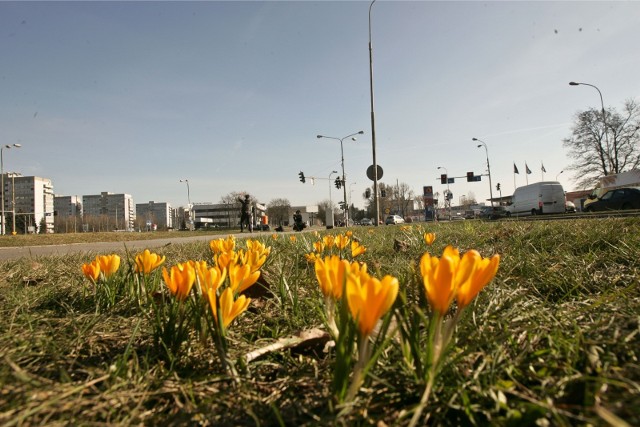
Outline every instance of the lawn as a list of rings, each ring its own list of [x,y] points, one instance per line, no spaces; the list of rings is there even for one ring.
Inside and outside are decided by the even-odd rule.
[[[353,399],[339,398],[336,386],[339,367],[356,357],[335,358],[344,349],[327,334],[327,309],[309,255],[325,235],[344,235],[344,229],[286,235],[265,233],[256,240],[271,248],[257,283],[244,291],[251,299],[250,306],[229,325],[225,338],[228,358],[238,375],[226,370],[212,334],[196,333],[197,321],[171,352],[158,341],[171,331],[154,316],[173,307],[159,268],[147,278],[158,286],[147,294],[128,286],[142,279],[134,271],[134,253],[118,252],[122,263],[109,283],[119,290],[111,296],[84,276],[81,267],[93,261],[99,253],[0,262],[0,307],[4,321],[0,327],[0,425],[201,425],[224,426],[409,425],[428,382],[420,357],[408,356],[408,346],[428,349],[435,315],[423,292],[420,260],[425,251],[439,258],[448,244],[464,253],[475,248],[484,258],[500,254],[500,266],[494,278],[462,312],[455,303],[442,322],[455,326],[417,425],[622,425],[640,425],[640,220],[633,217],[558,221],[461,222],[351,228],[351,237],[367,250],[354,259],[367,264],[369,273],[380,279],[387,274],[399,279],[398,297],[371,337],[376,357]],[[213,266],[212,247],[203,242],[167,246],[157,250],[167,268],[189,260],[205,260]],[[400,331],[413,325],[410,343]],[[425,241],[424,232],[436,233],[430,246]],[[235,246],[244,248],[245,242],[238,238]]]

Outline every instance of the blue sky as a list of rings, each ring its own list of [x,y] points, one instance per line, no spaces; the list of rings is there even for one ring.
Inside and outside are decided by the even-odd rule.
[[[168,201],[175,206],[187,204],[187,188],[179,179],[189,179],[191,202],[215,202],[231,191],[248,191],[265,204],[275,198],[286,198],[294,205],[313,205],[332,194],[335,203],[343,194],[324,180],[300,184],[298,172],[326,179],[333,170],[340,170],[340,142],[316,137],[317,133],[340,138],[363,129],[356,142],[344,141],[345,169],[354,204],[363,207],[362,193],[371,183],[365,173],[372,160],[369,78],[369,1],[210,2],[0,2],[0,141],[4,144],[21,143],[21,149],[3,151],[5,171],[51,178],[57,195],[97,194],[103,191],[132,194],[136,203]],[[476,136],[487,144],[494,186],[501,182],[503,196],[514,189],[513,163],[517,164],[516,186],[541,180],[541,163],[546,168],[545,180],[558,178],[568,191],[576,189],[567,167],[570,162],[562,145],[577,111],[601,106],[597,91],[587,86],[569,87],[568,81],[588,82],[602,90],[605,106],[620,110],[626,98],[640,100],[640,24],[640,2],[485,2],[377,1],[372,8],[372,29],[377,161],[384,171],[383,184],[407,183],[418,195],[426,184],[441,192],[438,166],[445,167],[451,176],[486,173],[486,152],[471,140]],[[455,201],[471,192],[479,199],[489,198],[489,185],[485,176],[479,184],[460,179],[450,186]],[[533,173],[525,176],[525,161]]]

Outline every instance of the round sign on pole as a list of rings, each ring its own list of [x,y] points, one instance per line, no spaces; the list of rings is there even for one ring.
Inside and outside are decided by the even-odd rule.
[[[375,180],[374,174],[374,170],[373,165],[372,165],[367,168],[367,169],[366,173],[368,178],[373,181]],[[383,170],[380,165],[377,165],[377,179],[379,180],[382,178],[383,174]]]

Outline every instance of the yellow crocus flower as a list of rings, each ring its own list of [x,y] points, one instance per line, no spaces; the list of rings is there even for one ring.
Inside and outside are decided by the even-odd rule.
[[[206,295],[206,294],[210,288],[215,292],[225,281],[227,274],[226,268],[221,269],[217,266],[212,267],[208,267],[206,261],[201,261],[199,262],[195,262],[196,277],[198,278],[202,293]]]
[[[163,278],[172,295],[174,295],[177,299],[182,300],[187,298],[195,281],[196,277],[195,263],[191,262],[187,262],[183,263],[179,263],[171,267],[169,271],[167,268],[163,267]]]
[[[258,250],[247,250],[246,252],[242,253],[239,259],[242,264],[249,265],[251,268],[252,272],[259,270],[263,266],[266,261],[267,256],[267,252],[262,252]]]
[[[211,240],[209,243],[211,249],[214,254],[218,254],[228,252],[233,252],[235,249],[235,242],[236,244],[235,238],[232,234],[225,239],[219,238],[220,239]]]
[[[427,245],[432,245],[435,240],[435,233],[430,233],[426,232],[428,233],[424,233],[424,239]]]
[[[469,251],[461,258],[458,250],[448,245],[444,250],[441,259],[425,253],[421,259],[420,266],[426,296],[432,308],[443,316],[448,310],[461,285],[471,278],[476,267],[479,255],[476,257],[477,252],[473,251]]]
[[[346,272],[349,268],[349,264],[348,261],[340,259],[340,257],[336,255],[331,255],[324,258],[317,257],[315,261],[315,273],[322,292],[325,297],[339,300],[342,295]]]
[[[366,269],[362,269],[359,274],[348,274],[346,289],[346,295],[347,301],[352,317],[356,319],[361,336],[366,337],[370,335],[379,319],[391,308],[397,296],[399,285],[398,279],[389,275],[380,280],[367,274]]]
[[[352,237],[353,233],[350,229],[349,231],[345,232],[345,235],[350,238]]]
[[[113,254],[111,255],[105,255],[96,257],[96,261],[100,268],[100,272],[107,278],[114,274],[119,268],[121,259],[117,254]]]
[[[318,258],[317,254],[314,252],[312,252],[304,255],[306,259],[309,263],[315,263],[315,262]]]
[[[86,263],[82,265],[82,271],[85,276],[95,284],[100,276],[100,265],[96,260],[90,263]]]
[[[146,275],[150,273],[164,263],[165,259],[165,256],[161,256],[155,253],[151,253],[147,248],[141,253],[135,256],[135,262],[136,265],[135,270],[136,273],[141,273]]]
[[[224,252],[214,255],[214,260],[217,266],[222,269],[227,268],[233,263],[237,263],[240,257],[240,253],[233,251],[229,252]]]
[[[366,247],[365,247],[358,242],[356,241],[352,241],[351,244],[351,254],[352,258],[354,258],[366,252]]]
[[[222,293],[219,299],[219,311],[218,309],[217,293],[211,289],[207,290],[206,296],[208,300],[215,321],[218,322],[218,313],[220,313],[222,317],[222,322],[223,328],[227,328],[233,320],[247,309],[251,299],[241,294],[234,302],[234,296],[233,292],[230,288],[226,288]]]
[[[459,285],[456,298],[458,305],[461,310],[467,306],[477,295],[495,276],[499,267],[500,257],[498,253],[490,258],[482,258],[477,251],[471,250],[465,254],[464,258],[468,256],[475,265],[475,269],[469,278]]]
[[[350,238],[345,235],[341,234],[340,234],[335,237],[334,242],[335,246],[340,250],[343,250],[349,244],[350,240]]]
[[[293,243],[295,243],[297,239],[296,236],[292,235],[291,237],[290,235],[290,241]]]
[[[323,241],[324,247],[330,249],[334,246],[335,242],[335,237],[332,235],[327,235],[323,237]]]
[[[256,283],[260,276],[260,271],[252,271],[251,266],[234,263],[231,263],[228,268],[229,286],[234,293],[240,293]]]
[[[313,244],[315,252],[320,253],[324,251],[324,245],[323,241],[317,241]]]

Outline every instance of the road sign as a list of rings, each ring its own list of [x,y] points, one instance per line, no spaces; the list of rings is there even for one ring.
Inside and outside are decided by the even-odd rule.
[[[368,178],[373,181],[375,180],[374,174],[374,170],[373,165],[372,165],[367,168],[367,169],[366,173]],[[377,165],[377,179],[379,180],[382,178],[383,174],[383,170],[380,165]]]

